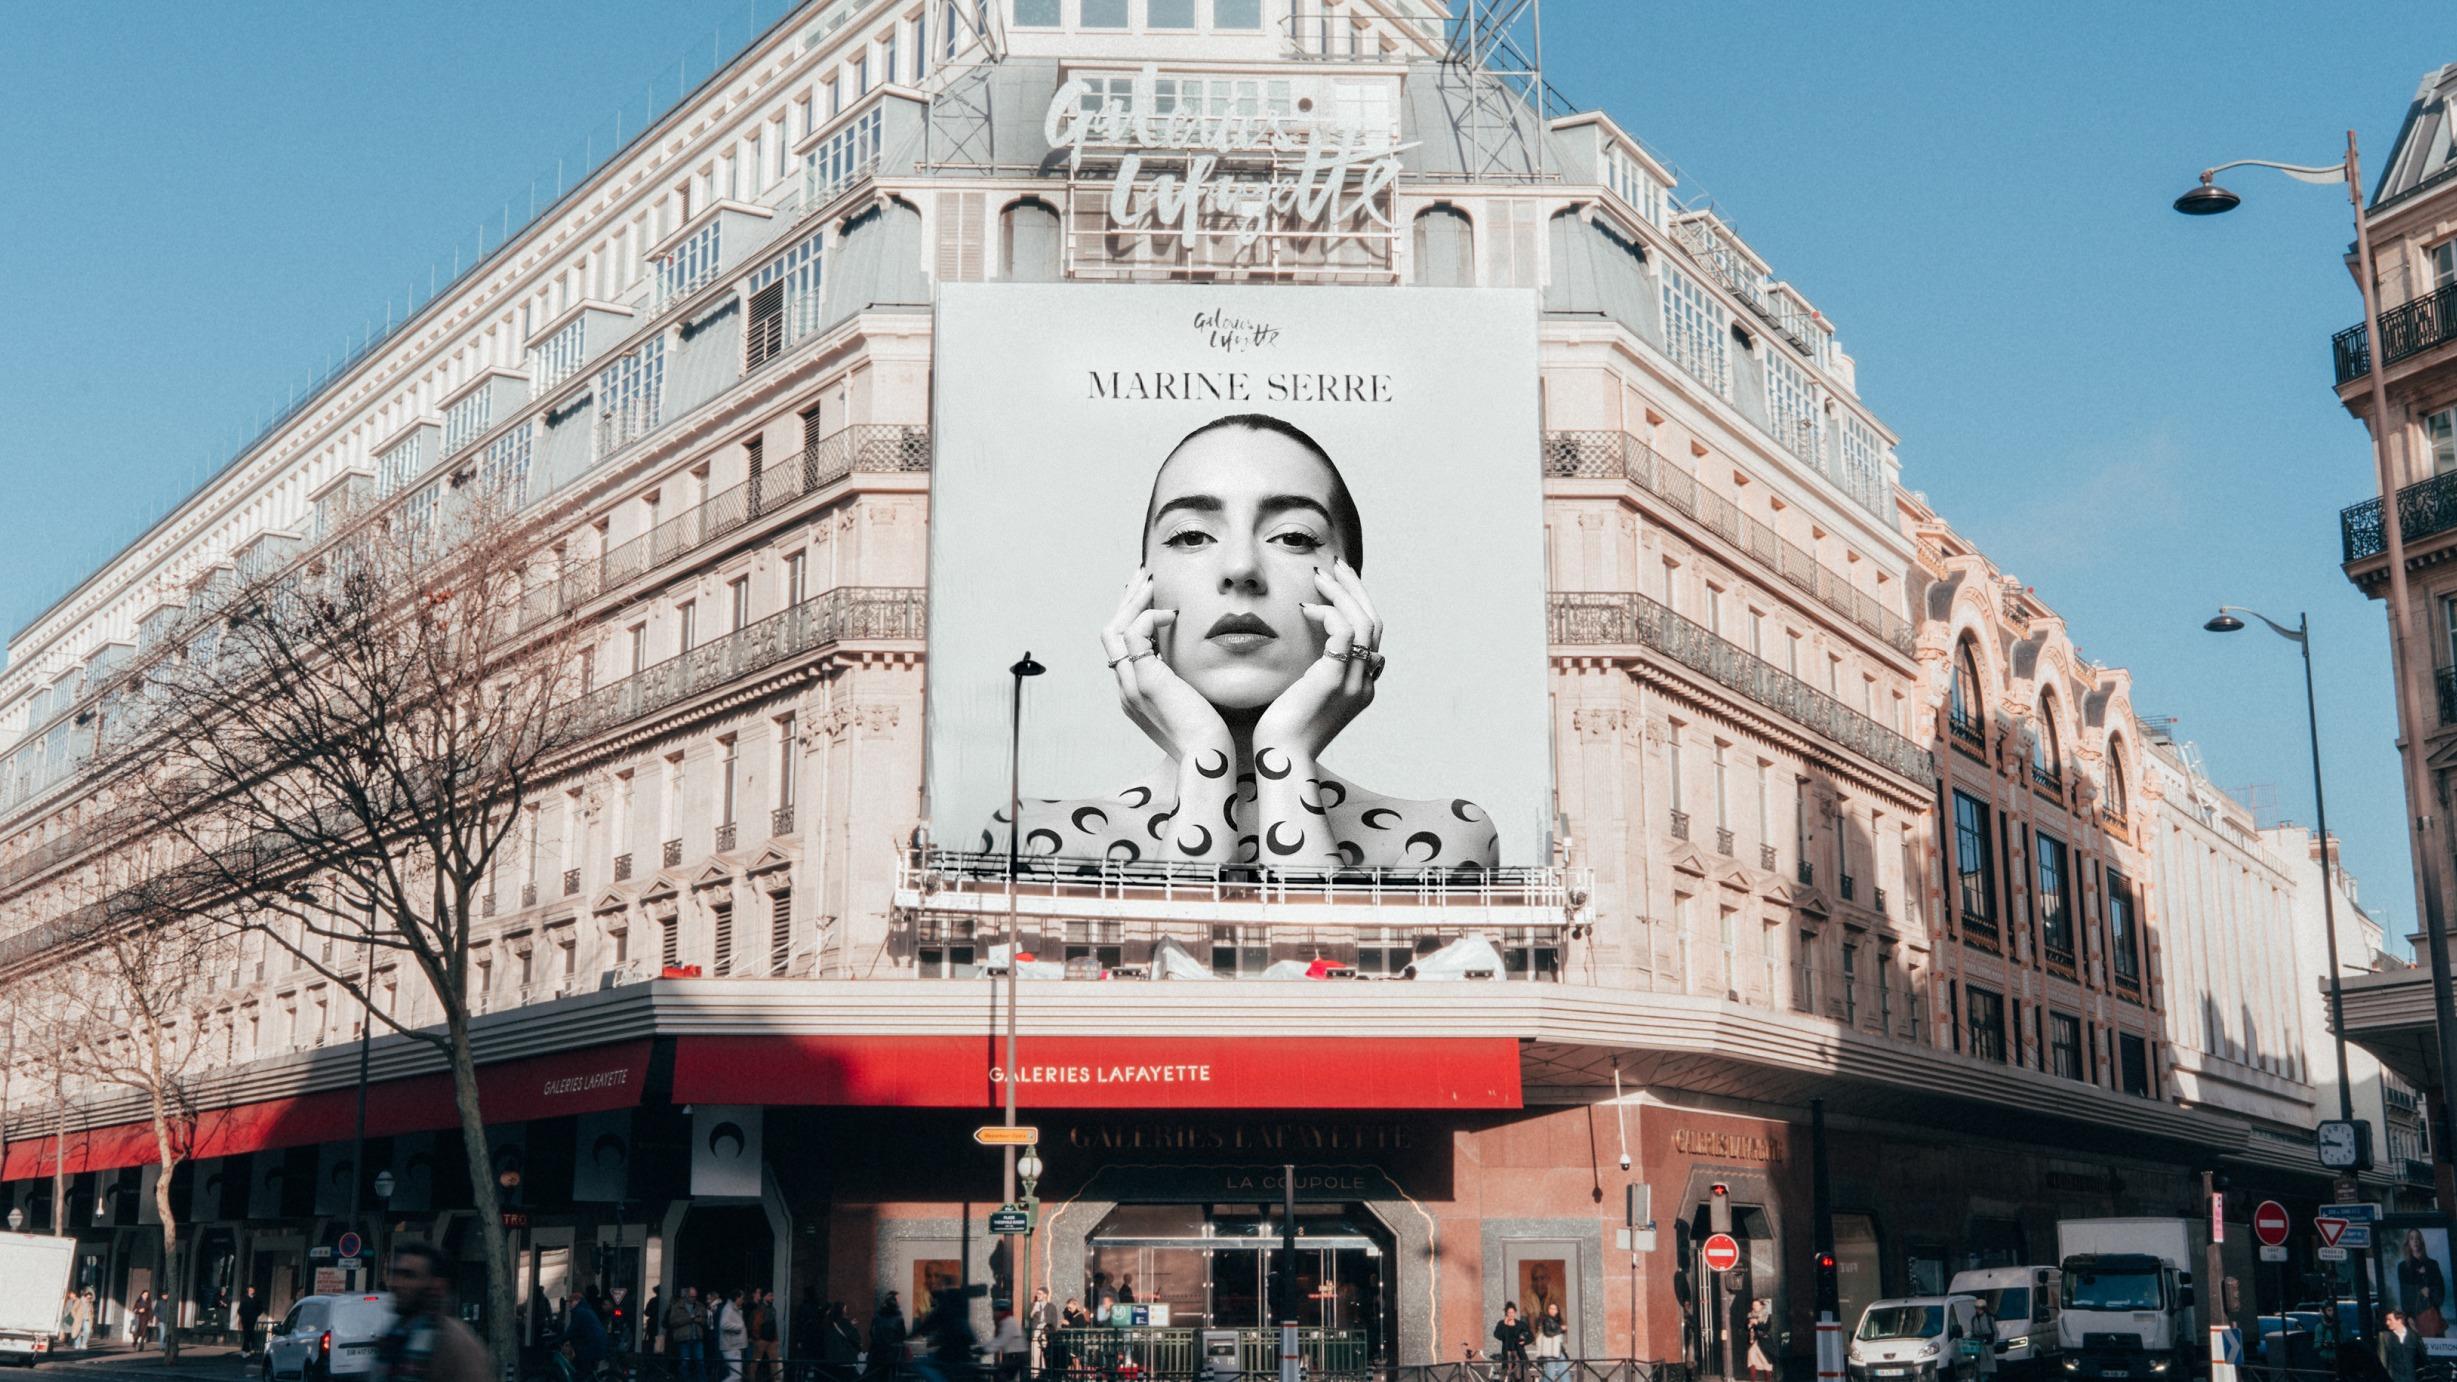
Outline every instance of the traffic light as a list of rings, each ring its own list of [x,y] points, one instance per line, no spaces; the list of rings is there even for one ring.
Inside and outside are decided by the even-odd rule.
[[[1732,1225],[1730,1190],[1728,1184],[1719,1182],[1710,1185],[1710,1228],[1713,1233],[1729,1233]]]
[[[1815,1258],[1816,1307],[1821,1317],[1839,1315],[1839,1275],[1836,1255],[1830,1251],[1820,1251]]]

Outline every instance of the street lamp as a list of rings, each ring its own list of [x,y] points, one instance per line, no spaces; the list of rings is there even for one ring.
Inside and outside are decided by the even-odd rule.
[[[1007,886],[1006,1026],[1004,1056],[1004,1124],[1010,1128],[1017,1126],[1017,1029],[1018,973],[1020,966],[1020,927],[1017,908],[1020,865],[1020,742],[1021,704],[1025,679],[1042,675],[1046,669],[1027,652],[1012,666],[1009,831]],[[1018,1171],[1016,1146],[1010,1141],[1003,1149],[1003,1204],[1015,1203]],[[1011,1234],[1008,1241],[1010,1271],[1017,1257],[1018,1246]]]
[[[2392,463],[2374,249],[2363,194],[2356,134],[2348,130],[2343,163],[2323,168],[2242,159],[2203,170],[2199,185],[2175,201],[2178,212],[2203,216],[2231,210],[2241,200],[2213,183],[2215,174],[2240,165],[2272,168],[2304,182],[2323,185],[2341,177],[2351,206],[2369,364],[2370,440],[2380,499],[2387,581],[2401,776],[2412,825],[2409,842],[2419,883],[2433,995],[2440,1086],[2434,1143],[2438,1199],[2445,1214],[2457,1209],[2457,1180],[2448,1149],[2457,1129],[2449,1114],[2450,1092],[2457,1087],[2457,996],[2451,992],[2451,972],[2439,871],[2445,853],[2428,778],[2417,777],[2416,749],[2423,741],[2415,697],[2407,693],[2413,665],[2409,650],[2423,646],[2413,634],[2414,611],[2409,596],[2396,469]]]

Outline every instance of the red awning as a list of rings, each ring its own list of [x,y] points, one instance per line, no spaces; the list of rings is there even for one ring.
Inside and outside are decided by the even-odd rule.
[[[478,1071],[480,1106],[490,1125],[636,1106],[644,1089],[651,1043],[640,1040],[487,1065]],[[355,1128],[357,1097],[355,1086],[199,1112],[186,1155],[195,1159],[349,1139]],[[371,1137],[456,1128],[459,1120],[448,1071],[377,1083],[369,1089],[366,1130]],[[65,1165],[69,1174],[150,1164],[159,1160],[150,1121],[71,1131],[65,1138]],[[0,1179],[13,1180],[52,1174],[54,1139],[42,1135],[10,1143]]]
[[[1019,1105],[1036,1108],[1513,1109],[1521,1107],[1520,1058],[1513,1039],[1063,1036],[1041,1035],[1019,1041]],[[956,1108],[992,1108],[1002,1104],[1002,1038],[988,1036],[722,1036],[679,1039],[673,1099],[680,1103]]]

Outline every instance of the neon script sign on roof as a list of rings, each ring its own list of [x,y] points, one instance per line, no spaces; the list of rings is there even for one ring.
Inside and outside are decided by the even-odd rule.
[[[1044,135],[1052,147],[1067,150],[1070,174],[1079,174],[1087,155],[1117,158],[1106,200],[1109,218],[1115,228],[1173,235],[1190,248],[1203,236],[1227,234],[1242,248],[1268,235],[1309,238],[1393,228],[1386,196],[1403,167],[1399,155],[1407,146],[1392,141],[1389,132],[1307,114],[1247,108],[1205,113],[1193,101],[1161,103],[1156,67],[1145,66],[1124,100],[1084,77],[1072,78],[1058,89],[1046,113]],[[1268,169],[1223,174],[1224,160],[1249,161],[1268,158]],[[1146,160],[1170,159],[1170,169],[1147,171]]]

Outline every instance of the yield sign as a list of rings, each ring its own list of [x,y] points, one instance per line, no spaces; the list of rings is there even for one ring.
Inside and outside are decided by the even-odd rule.
[[[1717,1233],[1709,1236],[1702,1245],[1701,1253],[1704,1263],[1710,1271],[1721,1272],[1737,1267],[1740,1257],[1739,1246],[1734,1238],[1727,1234]]]
[[[2253,1216],[2252,1227],[2260,1243],[2273,1247],[2285,1244],[2290,1233],[2290,1219],[2283,1205],[2273,1200],[2265,1200],[2257,1206]]]
[[[2334,1247],[2338,1245],[2341,1236],[2349,1226],[2349,1222],[2343,1219],[2323,1217],[2314,1219],[2314,1226],[2324,1247]]]

